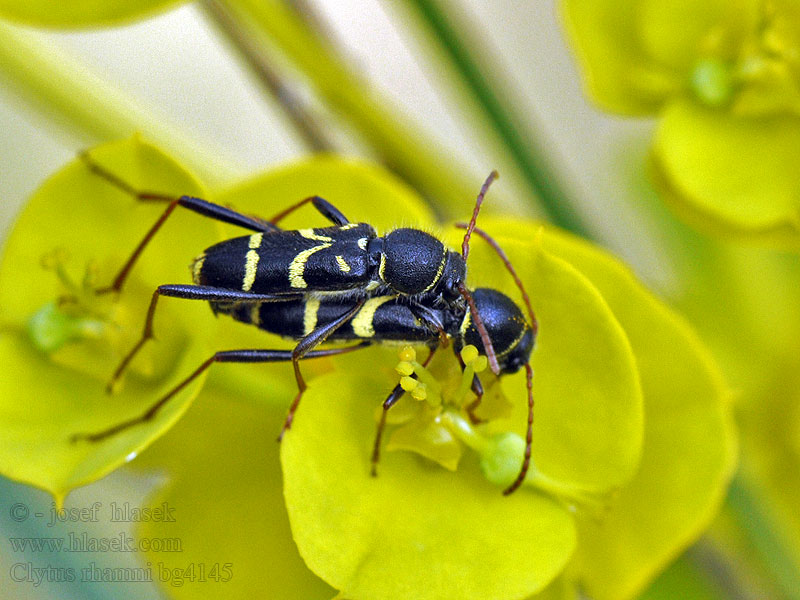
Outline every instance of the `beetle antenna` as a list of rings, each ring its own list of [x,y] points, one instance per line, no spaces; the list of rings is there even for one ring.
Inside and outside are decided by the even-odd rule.
[[[533,311],[529,296],[526,291],[522,282],[506,254],[497,242],[485,231],[477,227],[473,227],[474,232],[485,240],[493,249],[501,259],[512,276],[516,284],[522,295],[529,317],[532,331],[535,339],[538,332],[538,322]],[[456,228],[468,229],[467,223],[456,223]]]
[[[462,244],[462,256],[465,262],[467,261],[469,250],[469,243],[472,232],[475,228],[476,221],[485,196],[492,182],[499,177],[499,173],[494,169],[489,175],[483,184],[478,195],[471,219],[467,228]]]
[[[467,303],[474,322],[482,341],[489,364],[490,368],[495,375],[499,375],[500,371],[493,345],[481,317],[480,316],[473,298],[471,294],[463,283],[459,283],[458,288],[460,293]]]
[[[507,255],[497,242],[485,231],[474,226],[474,224],[457,223],[456,227],[464,229],[469,233],[470,229],[485,240],[501,259],[512,276],[522,295],[527,310],[534,339],[538,332],[538,322],[532,309],[529,297],[522,282]],[[528,413],[525,454],[520,472],[515,480],[502,494],[509,495],[518,489],[526,477],[530,464],[532,440],[533,414],[534,402],[532,386],[533,372],[530,362],[525,362],[528,400]]]
[[[503,491],[503,495],[509,495],[518,489],[523,482],[529,469],[530,464],[532,441],[533,416],[534,402],[532,387],[533,370],[529,362],[525,362],[526,372],[526,379],[528,398],[528,415],[526,437],[526,443],[524,457],[520,472],[514,482],[507,488]]]

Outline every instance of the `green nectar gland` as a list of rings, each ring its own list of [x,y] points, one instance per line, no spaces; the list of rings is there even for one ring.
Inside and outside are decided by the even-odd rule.
[[[456,453],[459,457],[466,447],[478,454],[481,471],[487,480],[498,487],[506,487],[517,478],[526,447],[525,438],[514,432],[489,433],[489,425],[493,420],[506,419],[510,416],[510,405],[495,384],[487,391],[486,409],[480,413],[484,418],[477,424],[473,423],[467,410],[476,397],[471,388],[474,374],[485,372],[488,365],[487,357],[480,354],[475,345],[467,345],[459,352],[465,368],[460,372],[454,369],[442,370],[440,364],[433,367],[424,367],[417,359],[417,354],[412,346],[404,346],[399,353],[400,360],[394,369],[400,376],[400,386],[413,397],[413,403],[399,403],[398,413],[392,424],[400,426],[397,431],[403,443],[393,442],[394,434],[390,438],[387,450],[410,450],[437,462],[449,470],[456,470],[451,457]],[[531,465],[522,485],[546,493],[565,505],[572,512],[586,511],[590,514],[601,514],[606,507],[605,496],[550,478],[537,468],[532,460]],[[432,440],[438,441],[441,447],[432,447]],[[457,451],[448,447],[455,444],[459,446]]]

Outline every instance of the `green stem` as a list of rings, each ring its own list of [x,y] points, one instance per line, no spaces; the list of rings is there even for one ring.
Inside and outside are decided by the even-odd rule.
[[[326,133],[298,96],[284,80],[259,48],[255,41],[229,11],[225,6],[216,0],[205,0],[200,4],[207,16],[229,44],[240,56],[265,91],[271,95],[279,104],[308,149],[314,152],[331,152],[335,148]]]
[[[40,37],[19,27],[0,22],[0,77],[6,81],[10,88],[54,123],[63,132],[76,137],[86,145],[126,137],[140,131],[150,140],[172,152],[189,165],[210,185],[222,184],[240,173],[231,164],[220,161],[219,153],[201,147],[169,124],[165,119],[138,105],[130,98],[95,75],[78,62],[65,56],[63,49],[48,44]]]
[[[688,579],[689,585],[700,585],[704,583],[713,589],[707,591],[707,595],[724,600],[759,600],[759,594],[754,589],[748,577],[749,573],[743,573],[740,564],[732,559],[721,547],[708,537],[701,537],[676,564],[681,565],[684,570],[683,576],[679,582],[685,586]],[[657,581],[653,587],[659,586]]]
[[[531,138],[533,134],[518,122],[496,93],[502,87],[494,83],[489,83],[469,50],[469,45],[451,26],[452,20],[445,15],[435,0],[409,0],[434,34],[435,39],[446,53],[488,118],[531,188],[542,204],[550,221],[567,230],[590,239],[591,235],[573,207],[575,203],[571,199],[558,184],[558,178],[545,155],[536,149],[548,146],[542,141]],[[496,72],[496,66],[491,69]]]
[[[740,473],[733,479],[728,496],[728,505],[735,516],[736,521],[748,538],[760,560],[760,564],[764,567],[787,600],[800,600],[800,574],[785,541],[781,536],[766,508],[768,504],[761,499],[758,492]]]
[[[471,179],[465,169],[409,120],[401,118],[402,112],[391,107],[391,103],[376,92],[366,81],[361,78],[292,10],[281,0],[227,0],[226,5],[231,14],[260,32],[264,41],[276,46],[308,80],[328,106],[349,123],[379,154],[384,163],[434,201],[433,205],[443,212],[440,216],[448,219],[463,218],[465,211],[477,194],[482,178]]]

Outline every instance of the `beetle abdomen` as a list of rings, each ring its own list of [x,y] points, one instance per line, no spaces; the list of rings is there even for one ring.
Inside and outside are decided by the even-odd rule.
[[[263,330],[291,339],[299,339],[318,328],[330,323],[353,308],[356,300],[322,299],[310,297],[302,300],[256,304],[216,305],[215,309],[220,313],[228,314],[238,321],[254,325]],[[329,337],[329,341],[374,340],[378,343],[390,341],[429,342],[433,334],[430,329],[418,320],[407,305],[398,301],[396,297],[387,295],[368,298],[360,310]],[[435,311],[440,318],[445,318],[441,311]]]

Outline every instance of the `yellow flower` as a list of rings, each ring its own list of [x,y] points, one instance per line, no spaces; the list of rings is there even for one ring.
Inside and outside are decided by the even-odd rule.
[[[693,225],[727,235],[790,248],[800,247],[800,175],[795,167],[800,155],[800,6],[788,0],[748,0],[700,2],[640,0],[623,4],[601,0],[563,0],[562,6],[568,32],[583,67],[589,94],[607,111],[629,115],[656,115],[660,117],[652,147],[651,166],[655,181],[679,214]]]
[[[276,569],[268,584],[276,595],[330,597],[325,585],[304,568],[293,547],[311,571],[347,598],[524,598],[542,590],[557,577],[600,598],[630,598],[707,524],[720,500],[732,468],[732,439],[724,387],[705,351],[686,326],[650,294],[618,262],[595,247],[535,223],[482,216],[480,225],[501,243],[524,283],[541,326],[533,361],[536,405],[531,471],[523,487],[507,498],[489,468],[510,452],[520,458],[527,417],[526,375],[481,376],[497,402],[488,422],[451,432],[464,443],[460,460],[443,460],[421,447],[419,431],[430,413],[419,410],[404,422],[419,425],[417,433],[383,454],[377,479],[369,475],[376,409],[398,380],[395,350],[372,348],[302,366],[309,383],[293,425],[280,446],[283,495],[278,470],[278,445],[272,442],[293,393],[293,375],[287,365],[223,365],[216,367],[195,411],[165,436],[197,395],[199,384],[171,401],[156,418],[97,443],[72,443],[71,434],[104,429],[140,413],[218,348],[288,347],[253,327],[220,319],[218,330],[202,302],[164,300],[155,321],[156,337],[135,360],[120,395],[106,397],[102,388],[117,359],[138,339],[152,288],[159,284],[188,282],[190,259],[219,238],[242,234],[187,213],[176,213],[147,250],[119,297],[95,294],[113,275],[163,208],[131,199],[91,174],[79,160],[49,180],[30,202],[9,239],[0,268],[1,348],[6,369],[20,374],[14,383],[5,382],[0,402],[0,464],[5,474],[63,496],[70,488],[96,479],[156,442],[134,466],[166,465],[173,474],[172,484],[158,494],[182,509],[183,538],[194,540],[179,557],[157,557],[167,565],[197,561],[239,564],[241,569],[226,585],[226,597],[249,597],[262,569]],[[322,194],[352,220],[372,223],[382,233],[400,224],[436,229],[451,247],[458,247],[463,232],[439,226],[411,191],[376,167],[332,157],[312,159],[250,179],[214,198],[246,213],[270,216],[303,196]],[[92,156],[137,187],[168,192],[202,192],[170,159],[136,139],[95,150]],[[468,286],[494,288],[521,302],[520,293],[498,255],[475,236],[468,261]],[[459,369],[452,354],[443,350],[424,376],[443,404],[420,399],[435,410],[461,394]],[[292,214],[285,227],[323,225],[312,211]],[[75,285],[87,261],[94,265],[85,284]],[[162,525],[150,523],[141,535],[158,536]],[[457,401],[447,414],[466,423]],[[61,247],[71,254],[68,260],[52,253]],[[397,406],[419,402],[407,394]],[[75,327],[86,320],[97,327]]]

